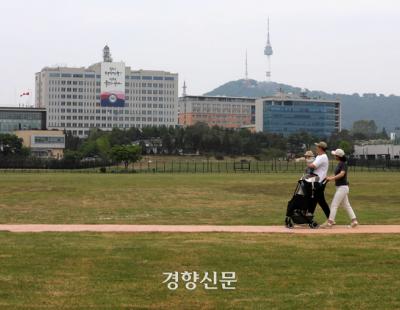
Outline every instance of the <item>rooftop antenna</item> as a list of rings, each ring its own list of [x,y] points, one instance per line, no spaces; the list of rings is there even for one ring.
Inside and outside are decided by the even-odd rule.
[[[186,81],[184,81],[183,86],[183,91],[182,95],[183,99],[182,101],[183,105],[180,105],[179,108],[180,109],[179,112],[180,114],[178,115],[183,115],[183,125],[186,125],[187,123],[187,97],[186,99],[187,95],[186,89],[187,91]],[[182,110],[183,108],[183,112]]]
[[[182,97],[183,95],[183,97],[187,96],[186,90],[187,90],[186,82],[184,80],[183,88],[182,86],[183,89]]]
[[[268,16],[267,33],[267,42],[264,51],[264,55],[268,56],[267,57],[267,66],[266,77],[268,82],[272,81],[271,80],[271,57],[273,53],[272,46],[270,42],[269,23],[269,18]]]

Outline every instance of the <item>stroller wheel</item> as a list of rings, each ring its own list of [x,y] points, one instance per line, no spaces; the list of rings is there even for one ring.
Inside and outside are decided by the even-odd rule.
[[[315,229],[319,227],[318,223],[314,221],[310,223],[309,226],[311,229]]]
[[[294,225],[291,218],[290,217],[286,217],[285,220],[285,227],[290,229],[294,227]]]

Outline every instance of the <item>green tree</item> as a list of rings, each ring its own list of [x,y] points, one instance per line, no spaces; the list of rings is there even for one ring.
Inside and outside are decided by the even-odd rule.
[[[64,161],[71,162],[79,162],[81,160],[82,154],[80,152],[71,150],[66,150],[63,157]]]
[[[77,151],[79,148],[82,144],[83,140],[76,136],[73,136],[71,132],[69,131],[64,131],[65,137],[65,149]]]
[[[377,138],[382,139],[388,140],[389,138],[389,136],[387,132],[385,127],[383,127],[381,132],[377,134]]]
[[[16,135],[12,134],[0,134],[0,155],[5,156],[18,156],[25,157],[29,156],[30,152],[29,149],[23,146],[23,142],[22,138],[18,138]]]
[[[112,147],[110,152],[111,156],[111,157],[114,161],[119,163],[122,162],[124,163],[125,169],[127,169],[129,164],[137,161],[140,160],[141,156],[140,157],[141,151],[141,147],[137,145],[117,145]]]
[[[343,141],[340,141],[338,147],[340,148],[348,155],[353,153],[353,145],[349,142],[345,140],[341,140]]]
[[[109,135],[109,141],[111,146],[118,145],[123,145],[127,144],[131,142],[129,137],[127,133],[127,131],[121,130],[118,128],[113,128],[110,134]]]
[[[80,147],[80,151],[83,157],[93,157],[97,155],[99,155],[99,150],[98,150],[96,141],[88,140]]]
[[[98,155],[102,158],[105,159],[109,159],[111,147],[108,135],[103,135],[96,139],[96,147],[98,151]]]
[[[364,135],[368,139],[374,138],[377,132],[377,125],[376,125],[374,120],[359,120],[355,122],[354,121],[352,128],[352,134],[356,136],[357,134],[360,135]]]

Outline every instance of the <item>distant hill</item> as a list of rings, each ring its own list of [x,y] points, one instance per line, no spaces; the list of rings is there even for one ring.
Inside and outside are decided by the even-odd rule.
[[[342,128],[350,129],[354,121],[363,119],[374,120],[380,129],[383,127],[389,132],[396,127],[400,127],[400,96],[391,95],[387,96],[370,93],[360,95],[356,93],[351,95],[335,93],[331,94],[321,91],[313,91],[305,89],[308,97],[312,98],[335,99],[339,99],[342,104]],[[259,82],[255,80],[246,80],[243,79],[235,81],[230,81],[205,94],[205,95],[216,96],[258,97],[267,96],[271,96],[276,94],[280,90],[287,94],[300,94],[302,90],[300,87],[294,87],[289,85],[272,82]]]

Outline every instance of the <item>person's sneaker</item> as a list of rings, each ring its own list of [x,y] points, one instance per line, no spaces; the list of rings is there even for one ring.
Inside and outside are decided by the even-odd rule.
[[[358,221],[352,221],[350,225],[351,228],[356,228],[358,225]]]
[[[328,229],[333,227],[333,224],[327,221],[324,222],[324,223],[319,226],[319,227],[324,229],[328,228]]]
[[[335,220],[332,224],[332,225],[336,225],[336,221]]]

